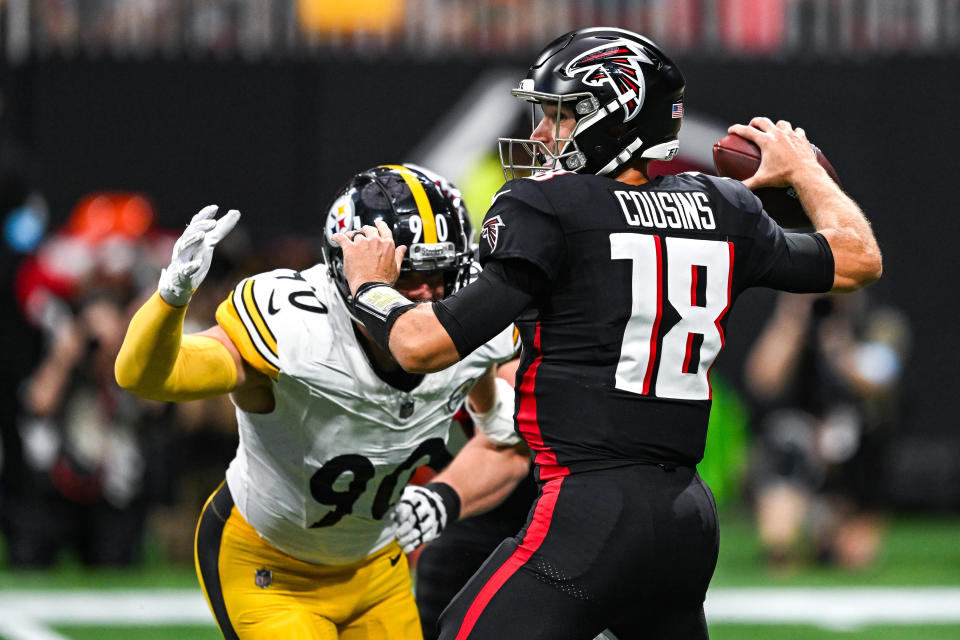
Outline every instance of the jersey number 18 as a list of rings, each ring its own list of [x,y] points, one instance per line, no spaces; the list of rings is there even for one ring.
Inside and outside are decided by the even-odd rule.
[[[720,322],[730,305],[733,256],[733,246],[731,242],[668,237],[663,241],[660,236],[634,233],[615,233],[610,235],[611,260],[629,260],[631,264],[631,314],[625,329],[616,374],[616,388],[634,393],[665,398],[696,400],[710,400],[709,369],[725,343]],[[679,315],[680,320],[661,336],[661,325],[665,298]]]

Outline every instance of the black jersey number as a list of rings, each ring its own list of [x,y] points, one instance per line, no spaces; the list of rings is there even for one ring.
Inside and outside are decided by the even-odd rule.
[[[733,253],[732,242],[668,237],[664,240],[655,235],[618,233],[610,235],[611,259],[631,261],[631,315],[625,329],[616,375],[616,388],[635,393],[675,399],[706,400],[712,396],[707,373],[725,343],[720,322],[730,305],[730,290]],[[661,323],[665,298],[679,315],[680,320],[661,336]]]
[[[316,528],[331,526],[337,523],[345,515],[352,513],[354,504],[366,490],[368,482],[376,475],[375,467],[368,458],[357,454],[346,454],[332,458],[313,474],[310,480],[310,491],[313,498],[320,504],[335,508],[309,527]],[[420,466],[422,458],[427,458],[425,463],[433,466],[450,459],[442,438],[432,438],[422,442],[408,457],[380,482],[371,510],[371,515],[378,520],[383,518],[392,503],[393,496],[403,473],[409,471],[411,476],[413,468]],[[351,478],[345,490],[338,490],[333,486],[343,474],[350,474]],[[404,479],[403,484],[407,482],[409,477]]]

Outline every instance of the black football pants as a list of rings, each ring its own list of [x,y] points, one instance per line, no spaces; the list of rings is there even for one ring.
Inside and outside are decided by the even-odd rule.
[[[693,468],[681,467],[670,470],[651,465],[637,465],[570,475],[544,482],[525,528],[514,538],[503,541],[440,617],[440,640],[590,640],[607,627],[621,640],[704,639],[708,636],[703,610],[705,593],[716,564],[718,545],[716,508],[712,495]]]

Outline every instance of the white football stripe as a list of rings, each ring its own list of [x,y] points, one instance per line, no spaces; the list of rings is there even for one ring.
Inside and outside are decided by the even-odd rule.
[[[812,588],[722,588],[709,590],[705,606],[709,623],[799,624],[842,629],[878,624],[960,623],[960,587],[890,587]],[[9,639],[62,640],[62,636],[42,628],[42,624],[121,625],[214,625],[214,620],[200,590],[178,590],[88,591],[0,590],[0,635]]]

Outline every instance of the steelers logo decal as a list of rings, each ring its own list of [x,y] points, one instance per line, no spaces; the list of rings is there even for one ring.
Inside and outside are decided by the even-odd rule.
[[[332,235],[345,232],[354,229],[355,218],[353,200],[348,196],[343,196],[335,201],[329,211],[325,228],[327,241],[333,246],[331,239]]]
[[[467,381],[462,384],[453,391],[449,397],[446,406],[447,411],[456,411],[459,406],[460,407],[476,380],[475,378]]]

